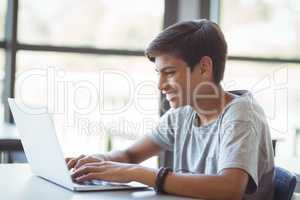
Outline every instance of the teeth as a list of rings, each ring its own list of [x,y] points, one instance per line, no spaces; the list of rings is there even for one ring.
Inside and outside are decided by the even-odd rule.
[[[176,96],[177,95],[171,94],[167,95],[169,94],[166,95],[167,100],[171,100],[172,98]]]

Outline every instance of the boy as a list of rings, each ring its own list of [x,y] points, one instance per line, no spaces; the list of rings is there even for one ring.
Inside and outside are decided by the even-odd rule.
[[[273,152],[269,129],[263,111],[249,91],[224,91],[220,83],[223,78],[227,53],[227,45],[223,35],[218,25],[208,20],[204,20],[182,22],[168,27],[153,40],[146,50],[146,55],[156,66],[156,70],[159,74],[159,88],[166,97],[172,108],[162,116],[158,125],[155,129],[126,150],[111,152],[105,155],[84,156],[66,159],[70,168],[74,168],[73,178],[79,182],[92,179],[101,179],[121,182],[138,181],[155,188],[158,193],[166,193],[206,199],[220,199],[237,200],[242,199],[271,200],[273,193],[273,181],[274,169]],[[140,166],[139,163],[164,150],[172,150],[174,158],[173,169],[165,168],[153,169]]]

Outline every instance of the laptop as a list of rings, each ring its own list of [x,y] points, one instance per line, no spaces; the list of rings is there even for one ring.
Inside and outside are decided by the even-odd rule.
[[[14,118],[26,156],[32,172],[36,175],[60,186],[75,191],[113,190],[136,189],[144,189],[148,186],[137,182],[131,182],[126,184],[99,180],[93,180],[80,184],[72,181],[71,173],[67,167],[56,133],[54,123],[49,113],[37,114],[32,114],[20,108],[15,99],[9,97],[8,102]]]

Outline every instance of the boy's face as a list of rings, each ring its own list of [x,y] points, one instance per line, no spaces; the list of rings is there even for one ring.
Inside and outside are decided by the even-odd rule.
[[[206,80],[207,80],[206,75],[202,75],[200,72],[200,65],[196,65],[192,72],[190,72],[190,69],[185,61],[177,57],[167,54],[163,54],[156,57],[155,60],[156,70],[159,74],[159,80],[158,87],[166,97],[169,102],[171,107],[175,108],[186,105],[194,106],[195,100],[192,98],[195,94],[195,90],[199,94],[201,83]]]

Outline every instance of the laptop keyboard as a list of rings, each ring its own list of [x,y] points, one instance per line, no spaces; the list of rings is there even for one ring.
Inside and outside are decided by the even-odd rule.
[[[115,182],[106,181],[102,180],[92,180],[88,181],[85,181],[81,183],[75,182],[74,182],[75,184],[84,185],[102,186],[115,186],[126,185],[126,184]]]

